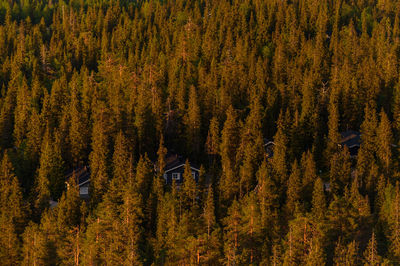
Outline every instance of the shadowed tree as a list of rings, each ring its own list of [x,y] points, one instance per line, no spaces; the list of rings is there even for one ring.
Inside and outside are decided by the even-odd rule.
[[[227,117],[223,127],[221,139],[220,150],[222,169],[222,174],[220,184],[221,200],[231,200],[239,191],[239,187],[237,186],[238,180],[236,168],[236,152],[238,147],[239,137],[239,130],[236,113],[231,105],[227,110]]]
[[[388,175],[390,173],[392,154],[393,137],[392,136],[391,124],[385,112],[382,110],[380,114],[380,122],[377,131],[376,135],[377,139],[377,149],[376,154],[381,167],[382,167],[384,173]]]
[[[19,235],[23,232],[23,223],[25,217],[21,191],[18,180],[14,173],[13,167],[9,159],[7,154],[5,154],[2,159],[0,173],[0,252],[0,260],[6,265],[11,265],[20,262],[21,258],[20,250],[21,246]]]

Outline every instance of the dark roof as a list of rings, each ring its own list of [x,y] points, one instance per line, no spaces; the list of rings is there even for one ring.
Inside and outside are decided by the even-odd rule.
[[[174,154],[166,157],[166,163],[165,170],[166,172],[177,167],[186,163],[186,159],[181,156],[177,155],[178,154]],[[190,164],[191,168],[198,169],[199,169],[197,166],[191,163]]]
[[[270,140],[266,138],[264,138],[264,146],[268,146],[275,145],[273,141],[274,140]]]
[[[341,135],[342,138],[340,143],[342,146],[344,145],[350,148],[357,146],[360,146],[361,138],[361,133],[356,131],[350,130],[344,132],[342,132]]]
[[[70,170],[66,175],[66,181],[69,181],[74,175],[76,179],[76,182],[79,186],[88,182],[89,180],[90,182],[90,167],[88,166],[84,166],[82,167],[77,167],[73,169]]]
[[[264,147],[266,158],[272,158],[273,156],[273,148],[275,145],[275,143],[273,141],[266,138],[264,138]]]

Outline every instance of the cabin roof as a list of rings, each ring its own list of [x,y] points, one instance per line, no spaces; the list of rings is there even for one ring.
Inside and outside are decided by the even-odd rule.
[[[352,130],[348,130],[344,132],[341,132],[341,140],[340,144],[343,145],[344,145],[350,148],[358,146],[360,146],[361,138],[361,133],[357,131]]]
[[[264,138],[264,145],[265,147],[273,145],[275,145],[275,143],[273,142],[274,141],[266,138]]]
[[[80,186],[81,186],[89,182],[90,182],[90,167],[88,166],[84,166],[80,167],[77,167],[68,171],[66,175],[66,179],[67,183],[73,176],[75,176],[77,185]]]
[[[181,167],[185,165],[186,161],[184,158],[175,154],[176,155],[167,156],[166,160],[165,173],[169,172],[173,170]],[[197,171],[199,171],[199,168],[195,165],[191,163],[190,162],[191,169]]]

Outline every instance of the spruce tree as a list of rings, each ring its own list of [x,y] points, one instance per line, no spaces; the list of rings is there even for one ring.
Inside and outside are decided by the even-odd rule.
[[[206,142],[205,146],[207,154],[211,157],[210,158],[211,162],[214,162],[215,158],[216,155],[219,154],[220,141],[219,122],[217,118],[213,117],[210,121],[210,123]]]
[[[207,192],[207,199],[206,199],[204,208],[203,217],[205,221],[205,224],[207,228],[207,237],[210,237],[211,235],[211,231],[215,225],[216,223],[215,211],[214,200],[213,190],[211,186],[212,185],[210,185]]]
[[[223,220],[225,227],[224,238],[224,247],[225,261],[227,261],[229,266],[230,265],[239,263],[241,254],[241,237],[240,233],[241,225],[241,217],[242,215],[240,211],[240,205],[235,199],[228,211],[228,216]]]
[[[2,262],[7,265],[11,265],[20,261],[20,251],[21,245],[19,237],[23,230],[24,214],[24,208],[22,200],[22,194],[18,180],[14,173],[13,167],[9,159],[7,154],[5,154],[1,162],[0,177],[0,229],[2,233],[0,235],[0,258]]]
[[[141,224],[143,220],[143,204],[141,196],[138,192],[136,187],[132,184],[128,184],[128,188],[124,193],[122,209],[120,218],[122,222],[118,225],[116,234],[120,234],[122,237],[120,247],[124,250],[123,255],[124,260],[123,264],[132,265],[142,265],[142,260],[143,262],[140,246],[142,239],[143,228],[142,228]]]
[[[368,158],[372,158],[377,149],[376,142],[376,131],[378,123],[376,115],[375,107],[370,104],[367,104],[364,111],[364,120],[362,124],[361,125],[361,139],[362,143],[360,149],[364,149],[368,155],[367,159]]]
[[[23,258],[22,265],[38,265],[47,263],[45,260],[46,249],[45,242],[45,237],[40,230],[38,225],[32,222],[31,221],[26,228],[23,235],[23,243],[22,254]]]
[[[30,119],[28,122],[27,129],[28,130],[27,135],[27,139],[26,144],[27,148],[27,152],[33,168],[35,168],[39,162],[41,145],[42,145],[43,132],[42,121],[38,113],[35,109],[33,109],[31,114]]]
[[[119,183],[120,182],[127,182],[127,181],[129,177],[129,172],[132,168],[131,163],[132,163],[130,159],[131,155],[130,151],[128,150],[128,146],[126,138],[123,132],[121,130],[117,135],[114,146],[113,161],[112,167],[113,165],[113,178],[117,179]]]
[[[195,86],[191,86],[190,88],[188,105],[187,109],[187,113],[185,119],[186,128],[187,144],[187,149],[191,155],[197,157],[199,154],[200,150],[201,136],[200,131],[201,127],[201,123],[200,108],[198,102],[198,98]]]
[[[277,131],[273,139],[274,141],[274,155],[272,159],[272,164],[277,176],[277,181],[284,185],[287,181],[288,169],[287,159],[288,157],[287,151],[288,139],[286,130],[287,130],[286,120],[283,113],[281,112],[278,119],[277,126]]]
[[[393,112],[393,127],[396,139],[397,140],[396,143],[399,143],[400,139],[400,85],[399,80],[394,88],[393,95],[392,114]]]
[[[61,262],[65,264],[79,264],[81,248],[80,247],[84,228],[82,223],[81,223],[83,216],[81,212],[81,200],[79,196],[79,188],[76,183],[74,177],[69,182],[68,191],[62,195],[56,208],[57,225],[58,233],[60,237],[58,241],[57,252]]]
[[[301,174],[297,161],[295,161],[292,166],[291,174],[290,175],[288,180],[286,198],[286,211],[288,215],[288,217],[292,217],[292,216],[296,210],[296,209],[301,208],[301,200],[300,202],[301,196]]]
[[[64,163],[62,157],[62,153],[60,145],[60,141],[59,136],[51,137],[49,131],[47,131],[43,141],[41,152],[40,160],[40,164],[37,177],[38,183],[39,195],[38,200],[42,197],[46,198],[47,190],[49,191],[49,197],[56,200],[60,197],[65,187],[64,170]],[[45,184],[48,182],[48,185]]]
[[[109,141],[105,131],[104,124],[100,121],[95,121],[93,128],[92,135],[92,151],[89,158],[90,162],[91,180],[90,187],[91,185],[91,199],[93,203],[97,203],[101,200],[102,196],[105,192],[109,179],[109,165],[108,161],[109,157]]]
[[[324,218],[326,210],[326,200],[324,192],[324,185],[321,179],[319,178],[315,181],[314,186],[314,190],[312,196],[312,213],[316,220],[316,221],[320,221]]]
[[[377,242],[374,231],[373,233],[372,231],[372,235],[368,243],[368,245],[364,253],[364,265],[374,266],[377,265],[381,265],[382,261],[381,257],[378,255],[377,246]]]
[[[380,122],[377,131],[376,135],[377,139],[377,144],[376,142],[377,148],[376,153],[380,164],[385,174],[389,174],[390,173],[392,154],[392,150],[393,140],[391,126],[390,122],[385,112],[382,110],[380,114]]]
[[[151,186],[153,179],[153,177],[152,164],[147,155],[146,153],[145,155],[140,157],[138,162],[136,168],[135,182],[139,192],[142,196],[145,202],[148,198],[149,194],[151,190]]]
[[[394,194],[391,199],[389,205],[390,210],[390,214],[388,214],[388,222],[390,230],[389,233],[389,237],[390,241],[389,246],[389,250],[391,254],[391,256],[394,260],[398,260],[400,257],[400,221],[400,187],[398,182],[397,182],[394,190]]]
[[[249,192],[255,185],[256,175],[256,169],[258,165],[262,162],[264,154],[264,142],[261,131],[263,118],[262,113],[262,107],[260,101],[256,99],[251,105],[251,109],[244,126],[242,129],[241,142],[237,154],[237,163],[241,164],[239,169],[240,177],[240,194],[241,196],[245,193]]]
[[[318,265],[326,265],[326,260],[324,252],[323,247],[319,241],[313,241],[313,239],[312,238],[311,243],[309,253],[308,253],[305,261],[305,265],[309,266]]]
[[[317,179],[317,173],[316,164],[314,160],[312,152],[308,151],[309,152],[303,153],[301,160],[301,166],[303,175],[302,182],[302,197],[304,200],[308,200],[308,202],[311,202],[311,198],[313,189],[313,185]]]
[[[13,128],[14,120],[15,101],[17,91],[11,81],[10,81],[6,95],[3,95],[2,103],[0,111],[0,144],[3,149],[11,147],[12,141]]]
[[[75,84],[72,85],[71,99],[68,107],[69,111],[70,125],[69,134],[69,138],[71,153],[74,165],[79,165],[83,164],[86,160],[88,155],[89,136],[90,134],[87,113],[83,112],[79,97],[77,85]]]
[[[344,191],[345,187],[350,184],[351,174],[351,166],[350,155],[347,147],[346,146],[339,152],[335,153],[331,159],[330,164],[330,169],[329,173],[330,181],[331,192],[337,195],[341,195]]]
[[[164,145],[164,138],[162,134],[160,138],[159,148],[157,152],[158,157],[157,158],[158,175],[161,177],[161,176],[164,172],[166,165],[166,161],[167,149]]]
[[[183,206],[192,212],[192,215],[195,215],[195,209],[197,206],[198,189],[194,178],[192,175],[192,171],[190,167],[190,164],[188,160],[186,160],[184,169],[183,178],[182,190]]]
[[[328,108],[329,113],[328,130],[327,147],[326,154],[326,161],[328,164],[333,154],[338,150],[338,146],[340,142],[339,125],[339,121],[338,98],[337,91],[333,90],[330,97],[329,110]]]
[[[264,230],[266,234],[265,240],[269,243],[276,237],[278,232],[274,227],[278,221],[279,195],[277,190],[276,185],[273,179],[272,168],[265,160],[260,167],[257,173],[258,180],[257,191],[258,201],[260,206],[261,218],[261,223]]]
[[[26,79],[24,78],[21,85],[18,90],[16,100],[15,115],[14,122],[15,120],[14,129],[14,133],[15,145],[20,146],[22,142],[25,138],[27,134],[27,127],[30,115],[31,106],[30,101],[30,97],[31,99],[30,93]]]
[[[353,241],[346,245],[342,243],[340,239],[339,240],[335,248],[334,253],[333,264],[338,266],[341,265],[356,265],[359,263],[358,252],[358,247],[357,242]]]
[[[236,113],[231,105],[227,110],[227,116],[222,132],[220,150],[222,170],[222,174],[220,183],[221,199],[226,201],[232,199],[239,191],[239,187],[237,186],[236,167],[236,151],[238,146],[239,136],[239,129],[238,127]]]
[[[262,231],[261,214],[258,202],[255,193],[249,193],[243,200],[241,204],[242,210],[242,225],[240,229],[241,233],[239,234],[243,235],[242,246],[243,246],[242,255],[240,259],[242,263],[257,264],[261,259],[261,247],[263,242],[262,235]]]

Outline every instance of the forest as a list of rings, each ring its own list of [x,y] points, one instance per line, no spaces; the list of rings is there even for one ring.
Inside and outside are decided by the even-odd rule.
[[[42,0],[0,0],[0,265],[400,265],[400,0]],[[164,173],[172,153],[184,159],[183,181],[166,182]],[[75,169],[90,169],[89,198],[83,198]],[[343,132],[356,132],[359,141],[351,147],[343,142]],[[199,169],[193,179],[192,165]]]

